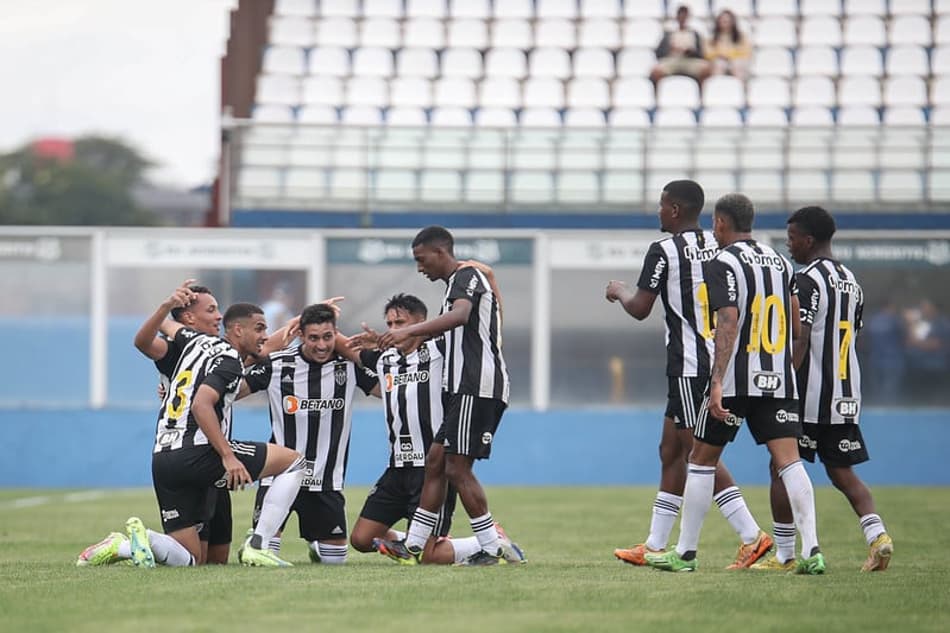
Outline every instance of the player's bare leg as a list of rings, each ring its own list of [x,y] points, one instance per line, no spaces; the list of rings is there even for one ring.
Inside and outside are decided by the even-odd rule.
[[[876,512],[873,498],[868,488],[851,467],[835,467],[826,465],[826,471],[834,486],[845,495],[859,519],[869,550],[868,558],[862,567],[862,571],[884,571],[889,564],[893,549],[893,542],[888,534],[881,518]]]

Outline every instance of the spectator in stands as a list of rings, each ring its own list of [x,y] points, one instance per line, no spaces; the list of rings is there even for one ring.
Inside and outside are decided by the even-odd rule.
[[[651,72],[650,78],[656,84],[664,77],[671,75],[683,75],[691,77],[701,84],[711,73],[711,64],[704,58],[703,49],[703,38],[696,30],[689,28],[687,24],[690,14],[689,7],[681,5],[677,8],[676,17],[678,27],[675,31],[666,31],[656,50],[658,62]]]
[[[867,363],[861,364],[868,370],[869,386],[868,395],[877,403],[892,406],[896,405],[900,394],[904,378],[906,363],[904,323],[899,313],[896,300],[889,298],[883,306],[867,320],[866,327],[861,331],[866,335],[870,350]]]
[[[712,35],[705,48],[705,57],[711,64],[711,73],[731,75],[741,80],[745,80],[748,75],[748,68],[751,57],[752,49],[750,39],[739,29],[735,14],[730,10],[722,10],[716,18]]]

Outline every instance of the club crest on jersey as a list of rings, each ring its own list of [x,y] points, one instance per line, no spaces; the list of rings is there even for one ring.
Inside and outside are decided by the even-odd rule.
[[[860,406],[857,400],[851,399],[837,399],[833,405],[836,412],[843,417],[854,417],[858,415]]]
[[[762,391],[774,391],[779,390],[782,386],[782,378],[779,374],[768,372],[759,372],[753,375],[753,383],[755,387]]]
[[[426,363],[430,361],[430,356],[428,348],[426,345],[422,345],[418,350],[418,354],[419,362]]]
[[[336,384],[340,386],[344,385],[347,377],[346,366],[342,364],[340,364],[335,367],[334,372],[334,379]]]

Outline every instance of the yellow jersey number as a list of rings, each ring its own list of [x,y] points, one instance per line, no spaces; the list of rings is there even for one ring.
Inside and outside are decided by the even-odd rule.
[[[746,347],[747,353],[758,353],[762,350],[769,354],[780,353],[786,348],[787,320],[783,303],[780,297],[774,294],[764,297],[760,294],[756,294],[753,298],[750,314],[751,324],[749,342]],[[777,322],[776,337],[772,337],[772,325]]]
[[[175,391],[174,395],[169,401],[166,407],[166,411],[169,418],[174,419],[179,419],[184,412],[187,404],[189,395],[185,390],[192,384],[193,378],[193,374],[191,370],[182,370],[176,377],[172,384]]]

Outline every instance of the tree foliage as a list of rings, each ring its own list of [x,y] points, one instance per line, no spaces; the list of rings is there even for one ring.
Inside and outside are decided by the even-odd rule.
[[[132,195],[133,187],[144,180],[144,172],[151,164],[133,148],[119,140],[90,136],[77,139],[73,144],[73,158],[51,158],[37,155],[32,146],[25,146],[7,155],[0,155],[0,224],[29,225],[155,225],[158,219],[151,213],[137,206]]]

